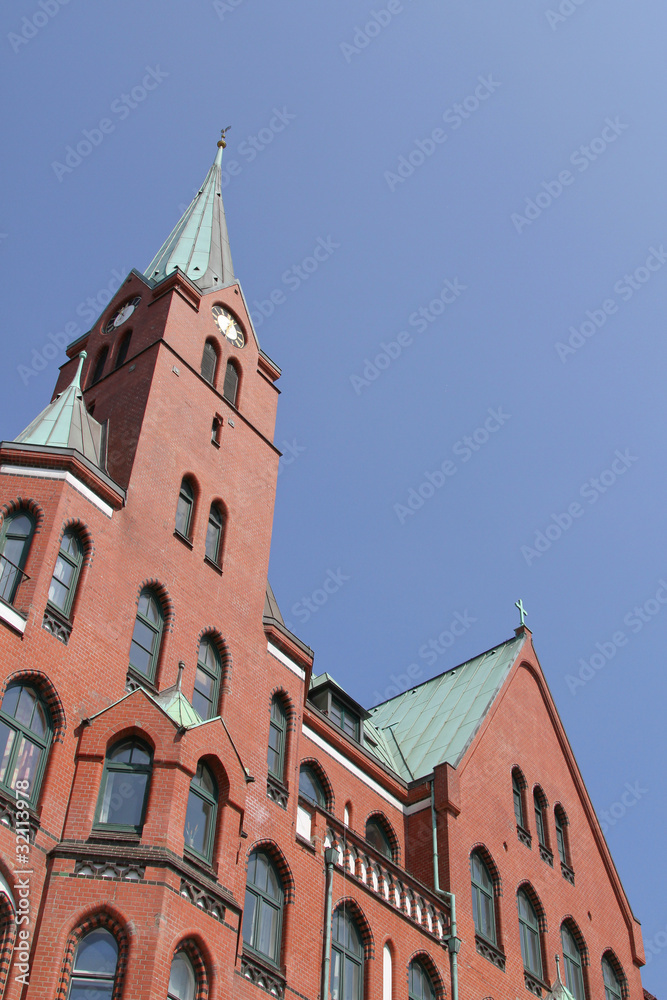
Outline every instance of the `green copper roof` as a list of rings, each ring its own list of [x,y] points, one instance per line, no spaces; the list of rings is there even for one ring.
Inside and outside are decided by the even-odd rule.
[[[150,693],[150,696],[179,727],[186,728],[201,724],[203,720],[194,708],[183,694],[181,688],[181,682],[184,666],[179,663],[179,672],[176,684],[157,694]]]
[[[221,165],[224,140],[220,141],[215,159],[199,191],[170,235],[144,273],[151,282],[159,282],[178,268],[205,293],[229,285],[235,280],[221,190]]]
[[[435,765],[445,762],[457,766],[478,730],[485,716],[517,658],[524,643],[524,636],[520,635],[370,710],[370,717],[364,732],[377,742],[370,750],[408,781],[426,776],[432,772]]]
[[[71,384],[50,403],[15,440],[18,443],[40,446],[75,449],[100,469],[104,463],[102,426],[88,412],[84,403],[80,382],[81,370],[87,353],[84,351],[79,354],[79,363],[77,371]]]

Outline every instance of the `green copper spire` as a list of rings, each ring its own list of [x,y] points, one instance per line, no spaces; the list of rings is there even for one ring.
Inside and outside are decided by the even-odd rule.
[[[144,273],[150,281],[157,283],[178,268],[205,293],[224,287],[235,282],[221,188],[221,172],[222,152],[226,145],[223,131],[215,159],[199,191],[168,238]]]
[[[79,362],[77,371],[70,385],[49,404],[15,440],[19,443],[50,447],[73,449],[79,452],[99,468],[103,469],[103,428],[88,412],[84,404],[80,381],[83,364],[87,354],[83,350],[79,355]]]
[[[172,719],[178,726],[184,729],[199,724],[203,721],[197,712],[184,695],[181,688],[183,672],[186,666],[179,662],[178,676],[176,684],[159,693],[153,694],[148,692],[150,696]]]

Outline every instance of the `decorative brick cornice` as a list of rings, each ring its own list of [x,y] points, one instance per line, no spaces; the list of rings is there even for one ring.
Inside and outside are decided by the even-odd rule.
[[[506,961],[505,954],[489,941],[477,934],[476,933],[475,938],[476,951],[481,955],[487,959],[498,968],[505,972]]]
[[[272,967],[245,948],[241,956],[241,969],[239,974],[244,978],[279,1000],[285,996],[286,979],[277,968]]]

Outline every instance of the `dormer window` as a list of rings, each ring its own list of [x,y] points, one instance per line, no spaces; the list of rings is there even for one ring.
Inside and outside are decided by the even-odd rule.
[[[348,737],[358,743],[363,744],[365,739],[363,721],[368,718],[368,713],[343,690],[330,675],[324,674],[312,681],[309,697],[310,702],[324,715],[328,717],[330,722],[340,730]]]
[[[329,712],[329,717],[334,724],[354,740],[359,742],[360,726],[360,721],[359,716],[354,713],[346,706],[336,698],[332,696]]]

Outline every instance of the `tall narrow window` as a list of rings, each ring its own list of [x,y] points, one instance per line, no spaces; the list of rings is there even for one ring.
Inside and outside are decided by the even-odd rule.
[[[256,851],[250,854],[243,920],[243,938],[246,946],[277,964],[280,958],[280,951],[282,924],[283,890],[281,882],[272,860],[264,852]]]
[[[564,924],[561,929],[561,936],[563,952],[565,985],[576,1000],[585,1000],[581,953],[577,943],[570,929]]]
[[[387,858],[393,860],[393,852],[391,843],[388,835],[381,821],[372,817],[366,822],[365,833],[365,839],[380,853]]]
[[[493,883],[488,869],[480,854],[476,852],[471,855],[471,876],[473,915],[476,933],[480,935],[492,943],[497,945],[495,914],[495,904]]]
[[[130,652],[130,667],[149,680],[153,681],[155,674],[159,652],[163,625],[163,616],[159,601],[154,593],[149,589],[144,589],[140,595]]]
[[[98,354],[90,384],[92,385],[98,382],[101,378],[103,374],[109,350],[108,346],[105,345]]]
[[[224,531],[224,516],[218,504],[211,504],[207,529],[205,547],[206,557],[212,562],[219,566],[222,560],[222,543]]]
[[[185,830],[185,846],[210,864],[213,852],[217,810],[218,792],[217,783],[210,769],[200,762],[197,767],[196,773],[191,782],[186,815]]]
[[[188,479],[184,478],[181,483],[177,505],[175,524],[176,531],[184,537],[189,538],[194,504],[194,491]]]
[[[207,341],[204,346],[204,348],[201,365],[201,375],[210,383],[214,385],[218,358],[215,348],[211,342]]]
[[[152,770],[152,755],[149,748],[141,741],[134,739],[122,741],[111,748],[106,757],[97,813],[96,825],[141,833],[143,826]]]
[[[66,531],[63,536],[48,594],[48,602],[62,612],[66,617],[70,615],[83,558],[83,547],[77,534],[73,531]]]
[[[226,368],[224,383],[223,394],[224,398],[234,406],[236,406],[237,400],[239,378],[237,369],[232,361],[228,361]]]
[[[118,348],[115,363],[115,369],[120,368],[125,362],[128,352],[133,331],[129,330],[123,336]]]
[[[570,866],[566,831],[567,819],[561,806],[556,806],[554,814],[555,822],[556,840],[559,857],[563,865]]]
[[[21,784],[22,797],[34,805],[37,801],[52,736],[52,726],[49,714],[42,700],[32,687],[16,684],[7,688],[0,707],[0,785],[15,796],[18,782],[28,782],[27,786]]]
[[[313,768],[303,764],[300,769],[299,778],[299,794],[310,801],[310,802],[323,808],[327,806],[326,796],[321,782]]]
[[[516,768],[512,772],[512,781],[514,808],[516,822],[519,827],[525,828],[524,814],[523,809],[523,796],[522,798],[523,784],[522,777]]]
[[[179,951],[172,961],[167,996],[168,1000],[195,1000],[196,990],[196,979],[192,963],[184,951]]]
[[[410,963],[409,972],[409,1000],[436,1000],[436,996],[432,981],[425,967],[418,961],[414,961]]]
[[[34,521],[30,515],[24,512],[19,512],[5,519],[0,536],[0,596],[7,604],[12,604],[20,583],[24,576],[23,569],[25,565],[35,527]]]
[[[545,804],[541,792],[537,788],[534,792],[534,806],[536,830],[539,846],[547,847],[545,836]]]
[[[76,951],[68,993],[68,1000],[88,1000],[93,997],[97,1000],[111,1000],[114,991],[118,958],[118,946],[112,934],[104,929],[98,929],[90,932],[81,939]]]
[[[331,997],[340,1000],[363,1000],[363,968],[364,956],[361,936],[353,919],[342,907],[334,913],[332,921],[331,972]]]
[[[276,695],[272,701],[271,706],[269,739],[267,759],[269,773],[282,782],[284,778],[284,762],[286,727],[286,713],[281,701]]]
[[[609,958],[605,956],[602,960],[603,979],[605,988],[605,1000],[622,1000],[623,992],[620,979],[615,970]]]
[[[539,923],[537,914],[528,896],[525,891],[519,890],[517,897],[519,918],[521,951],[525,970],[540,980],[542,977],[542,962]]]
[[[196,675],[193,698],[193,706],[203,720],[205,721],[218,715],[218,703],[221,672],[221,660],[216,646],[211,638],[207,637],[200,642],[198,655]]]

